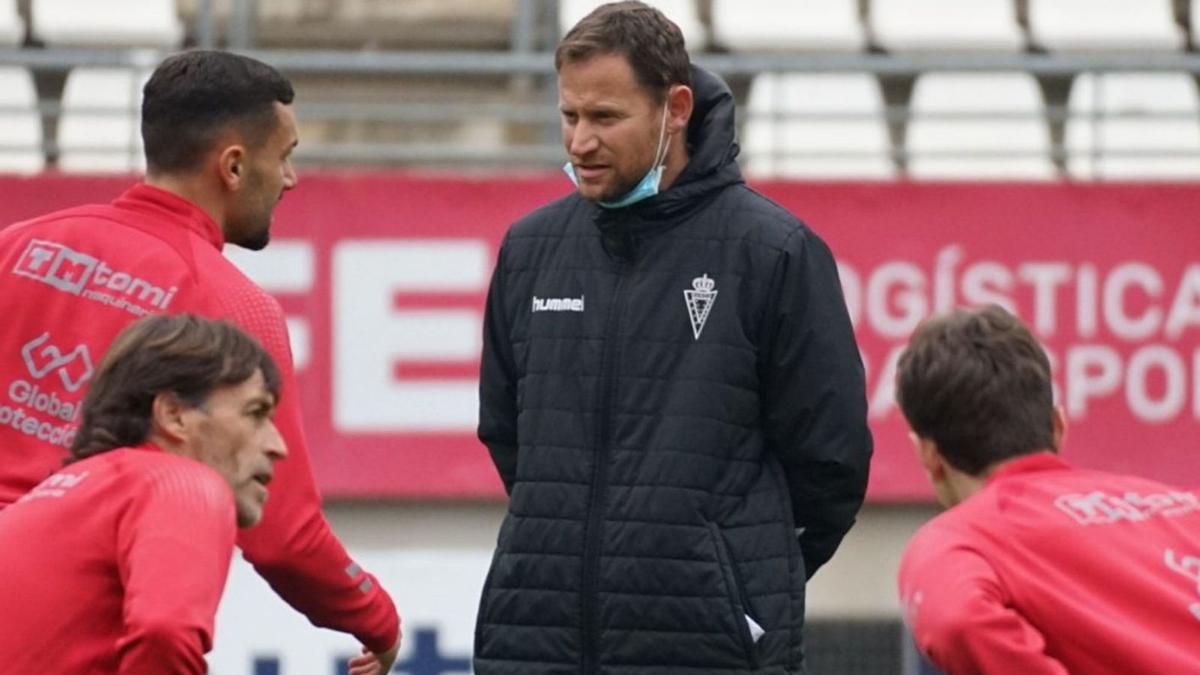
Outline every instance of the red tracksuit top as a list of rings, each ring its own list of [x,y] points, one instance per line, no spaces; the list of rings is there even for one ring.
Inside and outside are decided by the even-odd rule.
[[[1071,468],[1052,453],[1037,453],[1002,464],[981,491],[922,526],[907,547],[899,570],[899,589],[907,620],[920,650],[948,675],[973,673],[1002,674],[1170,675],[1200,673],[1200,496],[1142,478]]]
[[[237,530],[233,493],[225,480],[207,465],[148,446],[112,450],[65,467],[0,514],[0,673],[71,673],[139,675],[206,673],[204,653],[211,650],[214,618],[228,572]]]
[[[281,306],[222,255],[223,235],[213,220],[194,204],[172,193],[139,183],[109,205],[82,206],[47,215],[0,230],[0,434],[0,507],[13,501],[61,466],[79,419],[78,405],[96,365],[121,328],[145,314],[187,312],[231,321],[258,339],[280,367],[283,387],[274,420],[288,448],[288,458],[278,463],[261,524],[238,533],[238,543],[247,559],[279,595],[316,625],[350,633],[374,652],[389,649],[398,638],[399,620],[388,593],[351,559],[323,516],[307,452],[285,319]]]

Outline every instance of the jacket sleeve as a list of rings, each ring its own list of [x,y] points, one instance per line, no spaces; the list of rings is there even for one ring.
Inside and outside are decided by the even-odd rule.
[[[918,649],[947,675],[982,673],[1019,673],[1031,675],[1067,675],[1068,670],[1061,662],[1047,654],[1044,636],[1014,608],[994,570],[980,554],[966,547],[950,547],[934,556],[915,554],[911,544],[900,567],[899,585],[907,621]]]
[[[507,493],[511,494],[517,473],[517,388],[516,369],[504,301],[506,276],[505,269],[505,246],[502,245],[489,288],[484,320],[480,383],[480,408],[478,436],[488,449]]]
[[[263,293],[256,308],[247,298],[232,306],[232,320],[259,340],[275,361],[281,374],[281,393],[274,420],[287,446],[288,456],[277,464],[261,523],[239,532],[238,543],[245,557],[278,595],[315,625],[351,634],[372,652],[382,652],[394,646],[399,636],[399,619],[394,604],[377,580],[353,561],[332,530],[321,509],[321,500],[315,484],[301,418],[300,401],[283,312],[276,301]]]
[[[123,620],[124,630],[117,643],[120,675],[151,675],[157,673],[201,674],[207,672],[204,655],[212,646],[214,617],[223,591],[233,551],[236,523],[233,495],[224,480],[214,472],[198,464],[194,467],[177,466],[162,470],[140,485],[143,491],[132,496],[130,507],[122,516],[117,525],[117,567],[124,593]]]
[[[760,361],[760,375],[763,386],[763,416],[767,447],[782,464],[807,575],[811,577],[833,554],[852,525],[865,496],[872,445],[867,416],[864,371],[844,301],[833,256],[824,242],[806,228],[799,228],[790,235],[774,275],[773,291],[768,305],[767,342]]]

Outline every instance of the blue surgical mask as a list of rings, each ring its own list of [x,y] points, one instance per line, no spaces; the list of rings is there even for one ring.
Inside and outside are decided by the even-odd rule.
[[[635,187],[621,197],[615,200],[597,202],[604,208],[614,209],[626,207],[657,195],[659,191],[669,145],[669,139],[665,134],[667,115],[668,109],[664,107],[663,119],[660,131],[660,137],[656,150],[654,163],[648,172]],[[568,161],[562,168],[572,182],[578,187],[579,180],[572,163]]]

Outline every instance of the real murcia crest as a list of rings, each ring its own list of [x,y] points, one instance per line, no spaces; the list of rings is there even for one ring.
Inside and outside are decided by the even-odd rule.
[[[715,282],[705,274],[700,277],[692,279],[693,289],[683,291],[695,340],[698,340],[717,297],[718,292],[715,288]]]

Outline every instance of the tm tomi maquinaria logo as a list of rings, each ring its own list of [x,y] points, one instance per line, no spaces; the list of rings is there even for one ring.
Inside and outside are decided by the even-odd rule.
[[[692,280],[693,289],[684,291],[685,299],[694,336],[694,339],[698,340],[717,297],[718,292],[715,288],[715,281],[705,274]]]

